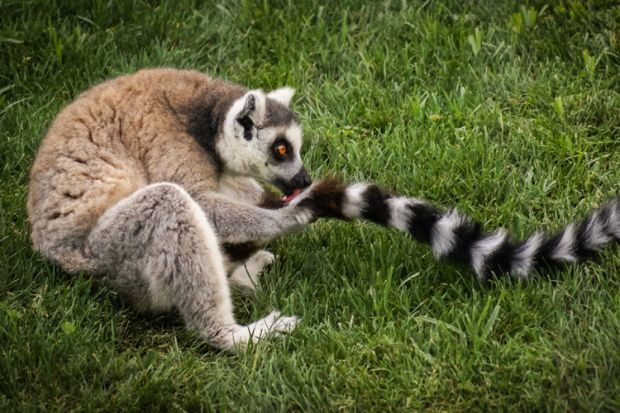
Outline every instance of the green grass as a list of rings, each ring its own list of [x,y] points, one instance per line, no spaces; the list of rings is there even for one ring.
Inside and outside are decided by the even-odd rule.
[[[349,180],[371,180],[397,191],[462,209],[490,227],[503,225],[521,237],[539,228],[554,230],[617,193],[620,175],[620,7],[613,1],[530,1],[521,6],[509,1],[335,1],[319,5],[309,1],[241,2],[206,5],[198,1],[149,2],[0,0],[0,411],[196,411],[594,411],[620,411],[620,254],[609,249],[597,263],[539,275],[526,284],[504,279],[481,285],[468,270],[435,263],[429,250],[401,234],[364,224],[321,222],[301,234],[277,241],[272,248],[281,258],[268,272],[256,299],[236,297],[237,316],[245,321],[260,317],[272,306],[303,317],[303,324],[289,337],[264,342],[235,357],[214,351],[185,329],[178,316],[148,317],[135,314],[113,292],[85,276],[69,277],[31,251],[25,212],[28,170],[37,146],[56,113],[76,95],[93,83],[147,66],[194,68],[250,86],[268,89],[287,84],[298,89],[294,104],[305,126],[305,161],[315,177],[334,171]]]

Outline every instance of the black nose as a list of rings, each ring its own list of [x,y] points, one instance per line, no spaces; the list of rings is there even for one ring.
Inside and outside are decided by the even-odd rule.
[[[305,188],[311,185],[312,181],[311,178],[305,169],[305,168],[302,167],[298,173],[291,179],[290,184],[293,188]]]

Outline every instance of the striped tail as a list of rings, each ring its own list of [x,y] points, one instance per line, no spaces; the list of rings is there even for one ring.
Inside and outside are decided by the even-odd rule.
[[[365,219],[386,227],[392,227],[410,234],[416,241],[429,244],[437,259],[464,264],[473,269],[479,279],[487,279],[493,275],[510,274],[516,278],[525,279],[529,273],[542,266],[581,262],[592,258],[608,244],[620,242],[620,195],[586,217],[583,221],[570,224],[551,237],[539,232],[522,241],[513,240],[505,229],[501,229],[488,233],[484,232],[480,224],[455,210],[442,210],[422,200],[390,195],[374,184],[360,183],[346,186],[334,180],[325,180],[314,184],[291,203],[312,209],[316,216],[343,219]]]

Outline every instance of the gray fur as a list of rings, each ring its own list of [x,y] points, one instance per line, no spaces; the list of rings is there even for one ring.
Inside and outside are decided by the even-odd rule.
[[[271,127],[281,125],[287,125],[293,123],[300,124],[295,114],[287,108],[278,102],[272,99],[267,98],[266,103],[266,115],[262,127]]]
[[[224,267],[224,259],[219,249],[216,233],[202,213],[199,205],[180,187],[174,184],[163,183],[147,186],[120,202],[104,214],[88,237],[86,245],[99,272],[138,308],[144,311],[169,311],[176,307],[189,326],[218,348],[230,349],[251,339],[256,339],[271,331],[277,333],[292,329],[296,323],[296,318],[284,318],[270,330],[264,322],[259,330],[252,331],[236,322],[233,315],[228,283]]]

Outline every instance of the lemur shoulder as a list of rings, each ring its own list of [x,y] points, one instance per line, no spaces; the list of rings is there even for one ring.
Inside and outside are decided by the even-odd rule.
[[[620,241],[620,196],[613,199],[576,224],[570,224],[552,236],[537,233],[519,242],[511,238],[504,229],[485,233],[481,225],[453,209],[442,210],[423,200],[393,195],[370,183],[347,185],[330,179],[313,184],[301,161],[302,131],[297,117],[288,107],[294,91],[286,87],[269,93],[244,88],[197,72],[155,68],[107,81],[82,94],[58,115],[40,146],[31,172],[27,210],[35,249],[70,273],[83,271],[101,277],[129,299],[140,311],[166,311],[176,308],[189,326],[216,347],[230,351],[271,334],[290,332],[298,322],[297,316],[284,316],[277,310],[250,325],[239,325],[234,318],[229,285],[253,292],[261,270],[275,258],[261,247],[273,238],[296,231],[318,218],[364,219],[409,233],[415,240],[430,244],[436,257],[470,266],[480,279],[507,273],[521,279],[542,266],[575,262],[591,257],[605,246]],[[283,198],[274,197],[258,183],[270,183],[283,191]]]

